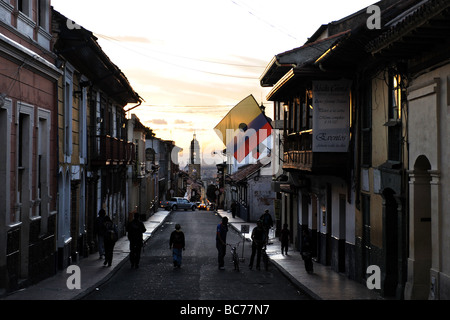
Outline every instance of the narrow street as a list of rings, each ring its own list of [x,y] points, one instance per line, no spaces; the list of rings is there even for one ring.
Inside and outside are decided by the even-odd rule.
[[[144,249],[139,269],[132,269],[129,263],[124,265],[118,273],[105,284],[84,299],[89,300],[238,300],[242,301],[249,300],[310,300],[307,296],[302,293],[271,264],[268,271],[249,270],[248,265],[251,252],[251,247],[248,241],[245,246],[244,253],[245,262],[241,262],[240,272],[234,270],[229,249],[225,258],[225,270],[218,270],[217,251],[215,247],[215,229],[221,219],[212,212],[198,211],[181,211],[173,212],[168,218],[165,223],[147,243]],[[169,237],[176,223],[180,223],[186,237],[186,250],[183,254],[183,263],[180,269],[173,269],[171,251],[169,247]],[[227,243],[237,243],[243,239],[230,228],[227,239]],[[242,242],[239,248],[239,256],[242,257]]]

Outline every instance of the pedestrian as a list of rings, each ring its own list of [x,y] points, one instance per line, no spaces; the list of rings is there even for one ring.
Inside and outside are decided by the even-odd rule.
[[[237,206],[236,201],[233,201],[231,205],[231,207],[232,217],[235,218],[236,216]]]
[[[105,230],[104,220],[106,215],[106,212],[103,208],[99,210],[98,216],[95,221],[94,226],[94,236],[96,236],[99,255],[99,259],[100,259],[104,258],[105,254],[104,240]]]
[[[133,220],[128,223],[126,227],[127,235],[128,239],[130,242],[130,260],[132,268],[139,268],[141,253],[143,245],[143,233],[147,231],[143,223],[140,219],[140,216],[138,212],[135,212],[134,215]]]
[[[286,223],[283,226],[283,230],[282,228],[280,236],[281,244],[281,251],[282,255],[284,254],[288,255],[288,249],[290,238],[290,229],[289,231],[288,226]]]
[[[257,225],[252,231],[251,237],[252,241],[252,251],[249,266],[250,271],[253,267],[254,259],[256,254],[257,259],[256,264],[256,270],[260,270],[261,253],[262,249],[266,244],[266,233],[263,227],[262,221],[258,219],[257,224]]]
[[[226,240],[228,229],[228,219],[227,217],[223,217],[221,223],[217,225],[216,238],[216,247],[218,251],[218,262],[219,268],[220,270],[224,270],[224,258],[226,254]]]
[[[107,266],[105,265],[111,266],[113,257],[113,252],[115,244],[118,239],[118,232],[117,227],[108,216],[105,216],[104,220],[105,230],[104,240],[105,254],[105,260],[103,264],[103,265]]]
[[[311,237],[308,231],[309,230],[304,229],[303,232],[302,243],[301,254],[304,261],[305,267],[306,272],[309,274],[313,273],[312,251],[312,244]]]
[[[183,232],[182,230],[181,232],[181,225],[176,223],[175,228],[175,229],[171,234],[169,243],[170,249],[172,249],[173,256],[173,260],[174,268],[180,268],[182,263],[182,253],[185,249],[185,236]]]
[[[268,209],[267,208],[262,216],[261,214],[260,220],[262,221],[262,225],[266,233],[266,243],[268,243],[269,237],[269,232],[270,230],[273,226],[273,220],[271,214],[270,214]]]

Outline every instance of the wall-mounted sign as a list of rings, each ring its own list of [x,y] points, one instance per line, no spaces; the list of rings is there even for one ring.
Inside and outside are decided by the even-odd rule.
[[[350,93],[351,81],[345,80],[338,81],[313,81],[313,152],[347,152],[349,144],[350,110]]]

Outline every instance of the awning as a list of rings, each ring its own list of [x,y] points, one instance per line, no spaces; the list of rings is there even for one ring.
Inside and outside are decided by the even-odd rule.
[[[269,64],[260,78],[261,87],[269,87],[273,86],[278,82],[293,68],[299,68],[317,60],[319,58],[325,53],[336,45],[342,38],[347,36],[350,34],[350,30],[341,32],[324,39],[318,40],[314,42],[308,43],[298,48],[276,55]]]
[[[387,22],[385,31],[366,45],[366,50],[374,54],[380,54],[392,57],[398,57],[405,58],[416,55],[420,52],[434,50],[437,44],[439,46],[449,41],[450,27],[450,2],[447,0],[423,0],[397,15]]]

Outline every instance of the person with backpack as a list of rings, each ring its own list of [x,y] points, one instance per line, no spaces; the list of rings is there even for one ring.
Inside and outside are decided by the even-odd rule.
[[[113,252],[115,244],[118,239],[118,232],[117,227],[112,221],[109,216],[105,216],[104,220],[105,232],[104,238],[105,256],[105,260],[103,264],[103,265],[107,266],[105,265],[112,266]]]
[[[142,221],[140,220],[138,211],[134,215],[133,220],[128,223],[126,229],[128,238],[130,242],[130,260],[132,268],[139,268],[142,246],[143,248],[143,234],[147,231]]]
[[[185,236],[183,232],[182,230],[181,232],[181,226],[180,224],[176,224],[175,229],[171,234],[169,242],[169,246],[172,250],[173,256],[173,260],[174,268],[180,268],[182,263],[182,253],[185,249]]]

